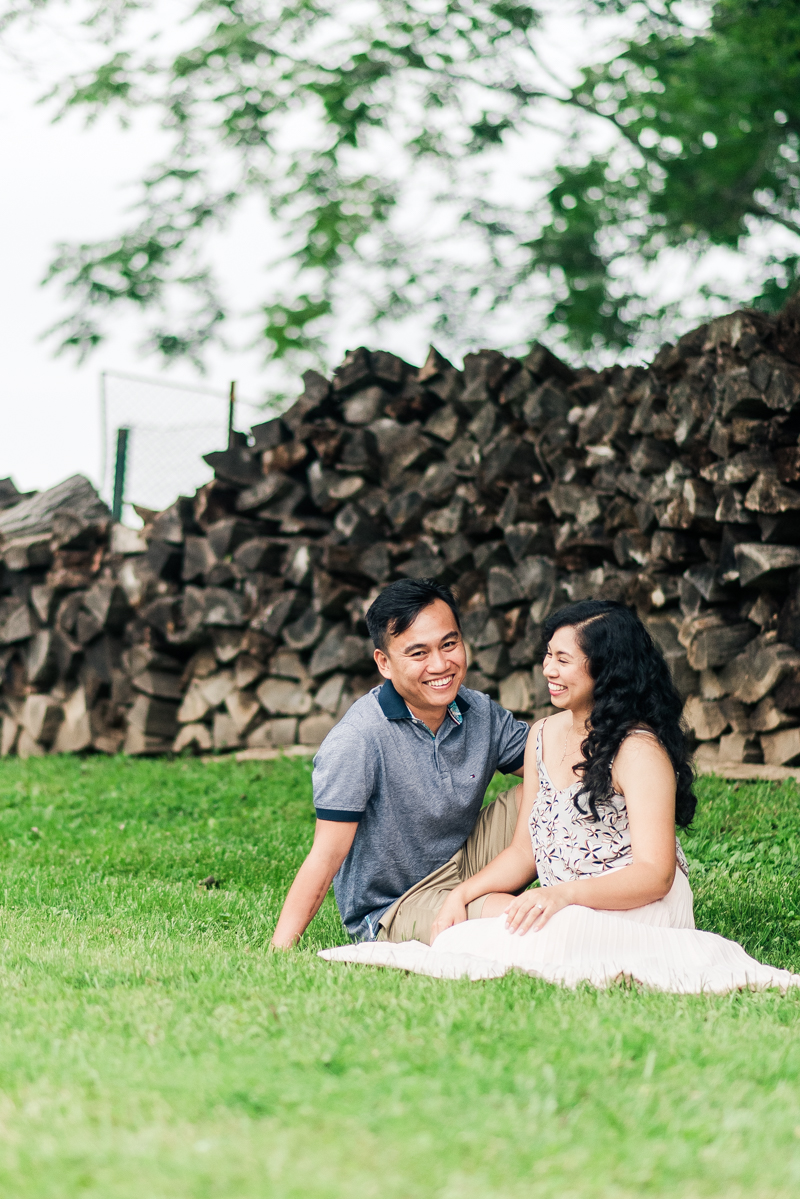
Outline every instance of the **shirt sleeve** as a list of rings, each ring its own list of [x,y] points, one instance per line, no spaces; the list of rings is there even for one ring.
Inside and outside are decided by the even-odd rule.
[[[529,728],[526,722],[518,720],[509,712],[492,701],[493,712],[496,730],[496,743],[498,747],[498,769],[501,773],[513,774],[523,766]]]
[[[343,822],[359,822],[375,789],[375,756],[368,753],[366,742],[359,732],[339,724],[327,735],[315,757],[312,779],[314,805],[318,819]]]

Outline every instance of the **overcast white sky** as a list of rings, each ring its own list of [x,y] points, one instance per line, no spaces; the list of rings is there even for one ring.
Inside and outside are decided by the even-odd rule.
[[[65,314],[57,288],[39,286],[58,241],[93,240],[119,232],[126,207],[134,200],[136,181],[154,159],[161,134],[141,121],[125,133],[109,118],[87,130],[77,118],[52,126],[51,110],[35,103],[45,86],[4,59],[0,76],[0,159],[3,183],[0,192],[0,235],[3,247],[0,298],[2,421],[0,429],[0,478],[10,474],[21,489],[41,489],[78,470],[98,482],[100,470],[99,372],[127,371],[225,390],[235,377],[241,396],[261,400],[267,383],[258,352],[212,353],[204,380],[189,365],[179,364],[164,373],[159,360],[142,356],[135,348],[144,328],[133,319],[115,323],[113,336],[82,366],[69,357],[53,358],[52,343],[41,342],[41,333]],[[225,282],[241,307],[263,300],[266,227],[256,201],[247,206],[223,241]],[[380,334],[343,328],[331,338],[330,361],[334,365],[348,344],[364,341],[394,349],[412,360],[422,360],[430,336],[424,322],[413,318],[400,327],[382,330]],[[551,19],[553,60],[561,56],[562,71],[585,56],[590,35],[574,22],[557,15]],[[490,330],[482,344],[492,344]]]
[[[11,70],[0,73],[0,155],[3,183],[0,193],[0,227],[3,247],[0,298],[2,425],[0,432],[0,478],[10,474],[21,489],[43,488],[78,470],[96,481],[100,470],[99,379],[101,370],[119,370],[154,376],[161,373],[160,363],[135,351],[143,329],[134,319],[115,325],[115,335],[81,367],[69,356],[53,358],[53,344],[40,341],[41,334],[64,315],[57,288],[39,286],[58,241],[91,240],[115,233],[134,192],[125,185],[137,178],[152,160],[155,131],[138,129],[123,133],[109,121],[85,131],[77,121],[51,126],[46,109],[35,103],[42,86]],[[212,358],[205,380],[187,365],[177,365],[164,374],[167,379],[227,390],[229,378],[238,378],[241,393],[261,397],[257,356],[240,354],[226,359]],[[241,262],[231,261],[232,274],[246,284],[250,267],[243,254]]]

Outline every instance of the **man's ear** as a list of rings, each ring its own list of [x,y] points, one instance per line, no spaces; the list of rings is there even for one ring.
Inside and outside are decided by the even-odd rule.
[[[388,657],[382,649],[376,648],[373,655],[374,660],[381,675],[387,679],[391,679],[391,669]]]

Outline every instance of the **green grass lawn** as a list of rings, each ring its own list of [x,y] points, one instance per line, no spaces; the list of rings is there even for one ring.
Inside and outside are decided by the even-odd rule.
[[[679,997],[623,988],[569,992],[517,975],[481,983],[449,982],[323,963],[314,950],[345,939],[330,897],[299,951],[276,956],[266,949],[282,896],[311,838],[310,763],[296,760],[262,764],[98,760],[6,760],[0,763],[0,1196],[116,1199],[282,1199],[295,1196],[343,1199],[487,1199],[668,1196],[797,1196],[800,1186],[800,994]],[[697,898],[698,925],[735,937],[761,959],[800,971],[800,795],[794,785],[729,784],[706,778],[695,830],[684,836]],[[221,888],[201,891],[196,883],[212,873]]]

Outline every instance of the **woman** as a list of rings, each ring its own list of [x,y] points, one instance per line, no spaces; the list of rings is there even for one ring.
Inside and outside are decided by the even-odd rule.
[[[635,918],[676,927],[695,927],[687,867],[673,827],[690,823],[696,806],[685,739],[680,725],[681,703],[664,660],[640,620],[624,605],[600,601],[585,601],[560,610],[544,626],[546,649],[543,666],[553,706],[562,710],[533,726],[527,745],[522,805],[512,845],[449,896],[434,927],[432,940],[447,927],[466,919],[465,905],[485,894],[484,917],[505,915],[509,929],[517,933],[542,929],[556,912],[573,903],[595,909],[633,911],[656,903],[660,906]],[[538,875],[542,888],[511,897]]]
[[[664,660],[641,621],[622,603],[589,600],[563,608],[546,621],[544,669],[553,706],[561,711],[533,725],[526,749],[523,795],[513,843],[484,869],[451,892],[434,926],[431,946],[370,944],[325,951],[326,958],[390,965],[441,976],[492,977],[512,967],[572,985],[583,979],[602,986],[623,975],[667,991],[722,991],[744,986],[800,986],[800,976],[760,965],[735,943],[694,929],[693,904],[686,862],[675,836],[675,824],[689,825],[696,806],[686,743],[680,722],[682,705]],[[481,920],[466,921],[466,905],[485,895]],[[538,876],[541,887],[524,890]]]

